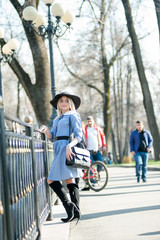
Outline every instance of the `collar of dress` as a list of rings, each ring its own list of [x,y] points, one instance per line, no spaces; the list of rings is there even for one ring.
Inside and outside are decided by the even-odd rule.
[[[71,111],[68,111],[61,115],[70,115],[75,113],[76,112],[69,110]]]

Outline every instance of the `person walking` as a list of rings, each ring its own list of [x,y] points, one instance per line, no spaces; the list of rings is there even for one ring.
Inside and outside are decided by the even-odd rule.
[[[87,124],[85,127],[85,136],[87,148],[90,152],[90,154],[91,162],[98,161],[103,161],[103,158],[101,152],[106,152],[106,139],[103,130],[97,125],[95,123],[93,116],[88,116],[87,119]],[[89,190],[89,186],[87,184],[82,190],[82,191],[86,191]],[[96,169],[99,171],[102,169]]]
[[[60,199],[67,213],[67,218],[60,219],[64,222],[68,222],[74,220],[72,219],[77,219],[77,223],[80,218],[79,197],[79,191],[78,186],[75,182],[75,179],[81,177],[82,173],[81,169],[74,168],[66,165],[66,157],[69,161],[74,154],[70,148],[75,145],[82,140],[81,120],[80,116],[76,111],[80,105],[81,100],[78,96],[71,94],[67,92],[63,92],[56,95],[50,102],[53,107],[57,109],[58,113],[57,117],[54,121],[51,131],[49,131],[48,127],[43,125],[40,130],[45,133],[48,139],[54,142],[54,159],[51,166],[49,173],[48,179],[47,181],[49,185],[54,191]],[[67,194],[65,190],[60,181],[64,181],[65,181],[69,190],[70,197],[71,201],[69,201]],[[72,134],[74,134],[74,137],[70,143],[69,139]]]
[[[132,131],[130,137],[130,149],[131,153],[134,157],[136,164],[136,171],[137,181],[139,184],[140,180],[141,172],[142,170],[142,178],[143,182],[144,182],[148,181],[146,180],[147,168],[148,154],[153,143],[153,139],[150,132],[144,129],[144,125],[142,121],[136,121],[136,130]]]

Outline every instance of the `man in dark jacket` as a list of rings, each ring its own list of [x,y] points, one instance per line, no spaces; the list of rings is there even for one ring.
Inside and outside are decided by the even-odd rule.
[[[132,131],[130,137],[130,150],[135,159],[136,165],[136,170],[137,182],[140,182],[140,177],[141,171],[142,169],[142,178],[143,182],[146,182],[147,164],[148,158],[148,154],[153,143],[153,139],[149,131],[148,131],[144,129],[144,125],[142,121],[137,121],[136,124],[136,130]]]

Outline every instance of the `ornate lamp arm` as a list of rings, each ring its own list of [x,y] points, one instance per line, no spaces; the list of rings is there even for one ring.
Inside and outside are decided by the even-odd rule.
[[[23,15],[26,26],[28,26],[29,30],[33,29],[37,35],[38,35],[44,38],[44,39],[48,39],[49,43],[49,51],[50,63],[51,83],[51,87],[52,97],[53,99],[56,93],[55,86],[54,66],[53,53],[53,46],[52,39],[54,36],[58,38],[58,37],[62,37],[66,32],[67,30],[71,28],[71,24],[73,21],[73,16],[70,11],[67,10],[65,13],[62,7],[59,3],[52,4],[54,0],[44,0],[45,3],[48,8],[47,22],[46,26],[45,21],[43,18],[37,11],[34,7],[30,6],[25,8],[23,12]],[[49,125],[51,128],[53,120],[56,116],[56,111],[53,107],[52,115],[50,119]],[[54,19],[52,19],[51,12],[53,13]]]

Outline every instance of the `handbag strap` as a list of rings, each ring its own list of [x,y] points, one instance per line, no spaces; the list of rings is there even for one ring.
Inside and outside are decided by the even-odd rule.
[[[70,130],[71,130],[71,120],[69,115],[69,136],[70,142],[73,140],[73,136]]]

